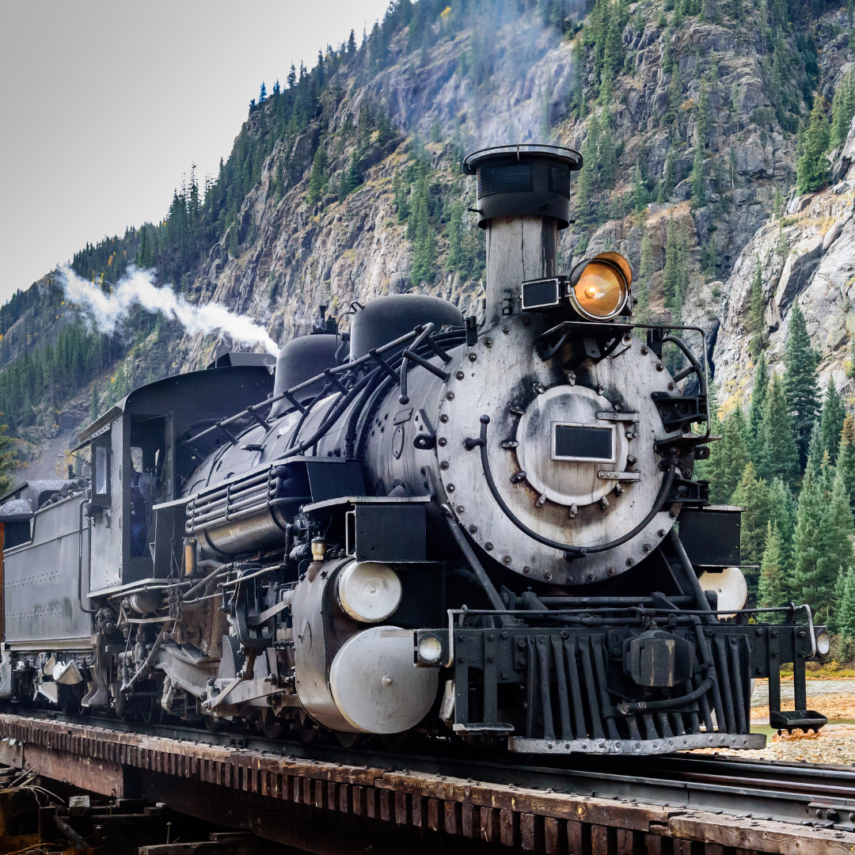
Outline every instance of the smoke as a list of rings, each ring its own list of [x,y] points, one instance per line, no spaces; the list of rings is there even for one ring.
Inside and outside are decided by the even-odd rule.
[[[68,266],[58,270],[58,279],[68,301],[81,306],[90,312],[99,331],[108,334],[113,333],[120,322],[127,318],[132,308],[137,305],[149,313],[161,313],[166,319],[177,320],[189,334],[227,333],[233,341],[252,346],[261,344],[272,355],[278,354],[278,347],[263,327],[248,317],[234,313],[224,306],[214,303],[199,305],[190,304],[169,285],[155,287],[153,271],[143,270],[130,266],[127,272],[110,293],[105,293],[96,285],[79,277]]]

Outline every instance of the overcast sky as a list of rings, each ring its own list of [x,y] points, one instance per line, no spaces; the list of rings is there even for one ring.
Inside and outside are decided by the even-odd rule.
[[[284,83],[291,62],[314,66],[319,48],[342,43],[353,27],[358,37],[384,14],[389,0],[149,0],[0,0],[0,128],[0,303],[69,258],[82,246],[146,221],[157,221],[165,215],[174,190],[195,161],[198,175],[215,174],[220,157],[226,158],[263,80],[269,91],[277,78]]]

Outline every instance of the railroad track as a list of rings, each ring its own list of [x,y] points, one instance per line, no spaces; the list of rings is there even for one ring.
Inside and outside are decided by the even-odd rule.
[[[592,823],[591,828],[610,827],[612,819],[629,834],[644,828],[682,827],[694,821],[695,834],[706,835],[714,825],[719,836],[739,832],[743,843],[755,835],[826,841],[819,852],[834,852],[833,843],[846,844],[839,852],[855,852],[855,768],[726,758],[713,755],[676,755],[653,757],[573,757],[573,768],[514,754],[482,751],[464,757],[443,755],[451,748],[440,741],[431,742],[432,754],[421,751],[391,753],[367,747],[345,749],[331,745],[311,745],[241,732],[212,733],[173,725],[128,725],[111,719],[81,718],[34,712],[27,715],[0,715],[0,734],[7,744],[35,742],[60,751],[233,788],[360,816],[471,836],[474,821],[482,838],[511,846],[518,837],[523,849],[558,852],[575,851],[548,846],[549,830]],[[759,852],[808,852],[801,843],[793,849],[753,845],[738,847]],[[625,850],[582,848],[581,852],[619,852]],[[526,822],[531,826],[526,847]]]

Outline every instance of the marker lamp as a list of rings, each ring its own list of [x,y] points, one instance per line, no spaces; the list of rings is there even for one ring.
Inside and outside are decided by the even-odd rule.
[[[425,637],[418,643],[417,652],[419,660],[424,663],[430,665],[438,663],[442,655],[442,644],[436,637]]]

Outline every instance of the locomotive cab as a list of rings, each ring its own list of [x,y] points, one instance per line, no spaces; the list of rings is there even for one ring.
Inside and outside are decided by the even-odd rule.
[[[189,432],[219,420],[267,396],[272,390],[272,377],[266,365],[246,365],[217,368],[169,378],[137,389],[94,422],[80,437],[79,450],[90,447],[92,541],[90,583],[92,594],[105,594],[147,579],[161,579],[180,574],[183,515],[171,506],[176,495],[201,458],[201,451],[183,444]],[[155,543],[169,544],[168,548],[154,549]]]

